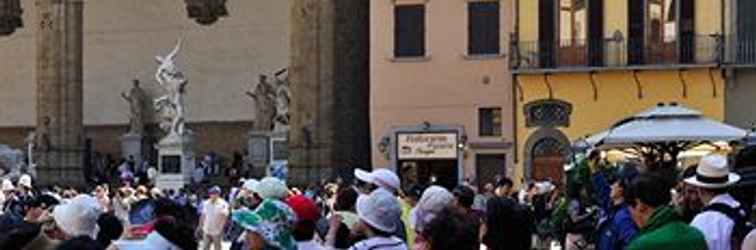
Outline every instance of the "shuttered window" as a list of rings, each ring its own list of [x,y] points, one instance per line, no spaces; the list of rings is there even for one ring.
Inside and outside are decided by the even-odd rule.
[[[499,2],[470,2],[468,5],[468,54],[472,55],[491,54],[500,54],[500,11]]]
[[[397,5],[395,8],[395,39],[394,43],[395,47],[394,53],[395,57],[420,57],[425,56],[425,5]]]

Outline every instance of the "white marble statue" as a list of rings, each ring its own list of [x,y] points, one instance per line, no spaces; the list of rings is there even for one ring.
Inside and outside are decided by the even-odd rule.
[[[27,148],[27,154],[26,156],[27,160],[26,164],[28,168],[27,172],[31,175],[31,176],[36,178],[36,168],[37,164],[36,164],[33,152],[35,148],[36,133],[34,132],[30,132],[26,138],[25,141]]]
[[[154,102],[156,109],[162,114],[163,120],[160,124],[161,128],[169,134],[165,137],[178,136],[182,136],[187,132],[185,126],[185,118],[187,110],[185,102],[186,86],[188,81],[175,63],[175,58],[181,47],[181,40],[179,39],[174,49],[166,57],[156,56],[156,59],[159,65],[155,75],[158,82],[164,89],[166,94],[157,98]]]
[[[289,111],[289,107],[291,99],[291,93],[289,85],[288,75],[283,77],[276,76],[275,93],[275,109],[276,113],[273,119],[274,125],[274,131],[278,132],[283,131],[288,131],[289,127],[289,122],[290,118]]]
[[[268,80],[267,75],[260,75],[258,83],[252,85],[252,89],[245,93],[251,98],[252,98],[255,104],[255,113],[254,130],[259,131],[270,131],[273,127],[273,119],[275,115],[275,98],[276,100],[275,88]]]

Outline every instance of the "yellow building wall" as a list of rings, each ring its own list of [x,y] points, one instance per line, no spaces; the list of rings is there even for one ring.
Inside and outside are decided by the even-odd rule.
[[[628,19],[628,7],[627,0],[605,0],[604,11],[604,17],[605,23],[604,30],[604,34],[606,38],[612,38],[612,37],[616,30],[621,32],[625,38],[627,37]]]
[[[520,41],[526,42],[531,41],[538,41],[539,14],[539,5],[538,0],[519,0],[519,35]]]
[[[700,35],[722,34],[721,29],[721,0],[695,0],[695,7],[696,9],[695,14],[696,18],[695,27],[696,33]]]
[[[642,99],[637,98],[639,91],[631,71],[614,71],[595,73],[594,78],[598,92],[598,98],[594,100],[594,93],[589,73],[562,73],[549,75],[548,80],[552,89],[553,98],[571,103],[573,107],[569,128],[557,128],[572,141],[582,137],[600,132],[622,119],[652,107],[661,102],[677,102],[687,107],[701,111],[706,116],[720,121],[724,120],[724,81],[719,70],[699,69],[693,69],[680,72],[676,71],[640,71],[637,75],[642,87]],[[513,180],[520,181],[524,175],[525,150],[524,145],[536,128],[525,128],[524,105],[533,101],[549,98],[549,90],[542,74],[516,76],[522,90],[517,98],[517,149],[519,158]],[[683,80],[687,86],[686,97],[683,96]]]

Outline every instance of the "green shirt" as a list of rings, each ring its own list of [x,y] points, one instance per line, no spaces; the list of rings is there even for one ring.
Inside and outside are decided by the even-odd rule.
[[[671,206],[663,206],[656,209],[649,219],[648,224],[639,231],[639,235],[633,240],[627,248],[627,250],[707,250],[708,248],[703,234],[696,229],[684,223],[679,216]]]

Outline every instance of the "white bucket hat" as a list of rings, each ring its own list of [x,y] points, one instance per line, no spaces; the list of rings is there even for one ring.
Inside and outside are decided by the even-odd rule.
[[[433,219],[443,209],[451,205],[455,198],[453,194],[444,188],[439,186],[434,185],[425,190],[412,211],[410,222],[410,226],[414,229],[422,231],[423,227]]]
[[[83,236],[88,236],[95,239],[99,229],[97,224],[97,220],[102,212],[102,208],[94,197],[87,195],[79,195],[70,200],[68,203],[58,205],[54,209],[52,215],[57,225],[63,232],[72,237]]]
[[[685,183],[698,187],[714,189],[728,187],[736,183],[740,180],[740,176],[730,172],[727,157],[717,154],[709,154],[709,155],[702,157],[696,170],[696,175],[685,179]]]
[[[288,188],[285,183],[281,180],[277,178],[273,177],[264,177],[256,186],[255,184],[252,191],[258,194],[261,198],[265,199],[269,198],[280,199],[282,200],[288,196]]]
[[[260,182],[254,179],[250,179],[248,180],[247,180],[243,183],[242,188],[248,190],[246,191],[254,192],[254,191],[259,183]]]
[[[357,200],[356,208],[358,216],[362,221],[375,228],[384,232],[393,233],[397,227],[396,223],[399,219],[401,215],[401,207],[396,197],[388,191],[382,189],[378,189],[362,199]]]
[[[401,184],[399,177],[392,171],[385,168],[380,168],[370,172],[368,172],[361,169],[355,169],[354,174],[356,178],[362,181],[373,184],[379,187],[388,189],[394,191],[400,190]]]

